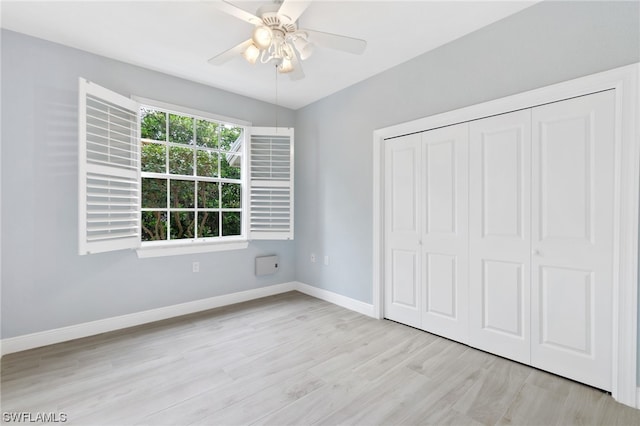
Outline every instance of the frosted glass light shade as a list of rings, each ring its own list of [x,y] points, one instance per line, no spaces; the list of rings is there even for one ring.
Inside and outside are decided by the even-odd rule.
[[[254,30],[252,35],[252,39],[257,47],[261,49],[266,49],[270,46],[273,39],[273,34],[272,30],[268,27],[264,26],[257,26]]]
[[[260,54],[260,50],[253,44],[251,44],[242,54],[245,59],[250,63],[255,64]]]
[[[293,41],[295,47],[299,54],[300,60],[305,60],[310,57],[313,52],[314,48],[313,44],[308,42],[305,38],[301,37],[296,37]]]
[[[287,73],[293,71],[293,65],[291,60],[286,58],[283,58],[281,63],[279,67],[279,72],[282,73]]]

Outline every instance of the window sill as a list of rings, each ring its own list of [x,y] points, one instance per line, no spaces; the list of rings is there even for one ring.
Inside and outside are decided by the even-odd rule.
[[[166,245],[146,246],[136,249],[138,258],[148,258],[168,256],[183,255],[222,251],[227,251],[245,249],[248,247],[248,241],[244,240],[242,241],[207,243],[200,243],[202,244],[193,243],[182,245]]]

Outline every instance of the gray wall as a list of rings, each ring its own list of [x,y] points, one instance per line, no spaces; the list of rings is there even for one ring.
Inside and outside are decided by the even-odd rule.
[[[136,95],[249,121],[256,125],[273,125],[275,107],[269,104],[8,31],[2,31],[2,215],[2,324],[1,335],[3,339],[35,332],[291,281],[295,277],[294,242],[253,242],[246,250],[145,259],[138,259],[133,250],[83,256],[77,256],[77,187],[77,89],[79,75],[126,96]],[[279,254],[281,269],[274,276],[254,277],[254,257],[263,254]],[[294,126],[294,111],[283,109],[278,112],[281,125]],[[200,261],[200,273],[191,272],[192,261]]]
[[[372,134],[375,129],[471,105],[640,61],[640,16],[639,2],[543,2],[505,19],[306,107],[296,112],[296,276],[298,281],[370,303],[372,299]],[[310,252],[330,256],[330,266],[308,261]]]

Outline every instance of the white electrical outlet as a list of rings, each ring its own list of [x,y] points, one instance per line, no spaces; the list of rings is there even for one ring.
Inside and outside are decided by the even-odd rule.
[[[316,255],[315,253],[311,253],[310,257],[310,261],[313,263],[316,263]]]
[[[329,265],[329,257],[330,256],[326,255],[324,257],[324,265],[327,266]]]
[[[196,273],[199,272],[199,262],[193,262],[192,265],[192,272]]]

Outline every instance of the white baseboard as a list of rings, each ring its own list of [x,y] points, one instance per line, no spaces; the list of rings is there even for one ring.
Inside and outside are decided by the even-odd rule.
[[[8,354],[85,337],[153,322],[256,299],[295,290],[300,292],[374,318],[372,305],[322,289],[298,282],[290,282],[270,286],[173,305],[169,306],[70,326],[0,340],[0,355]]]
[[[228,294],[169,306],[80,324],[4,339],[0,342],[0,354],[3,355],[94,335],[193,313],[286,292],[296,290],[297,283],[290,282],[281,284]]]
[[[296,290],[303,293],[334,304],[370,317],[376,318],[374,312],[373,305],[356,300],[333,292],[299,282],[296,282]]]

